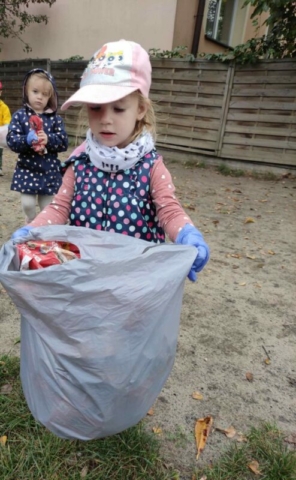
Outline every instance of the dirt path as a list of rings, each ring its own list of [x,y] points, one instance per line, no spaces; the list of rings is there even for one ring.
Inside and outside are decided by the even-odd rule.
[[[215,427],[226,428],[231,425],[239,432],[245,432],[251,426],[257,426],[261,420],[276,422],[281,429],[288,432],[296,431],[296,318],[295,263],[296,215],[295,211],[296,179],[280,177],[269,181],[245,177],[225,177],[211,169],[188,168],[174,163],[168,164],[183,205],[203,233],[211,248],[211,260],[206,269],[200,274],[198,284],[186,283],[177,355],[173,371],[154,407],[154,415],[146,418],[147,428],[162,427],[163,450],[166,460],[180,469],[182,479],[190,479],[195,460],[194,424],[197,418],[213,415]],[[1,208],[0,213],[0,243],[5,242],[13,231],[24,223],[18,195],[9,190],[15,155],[6,153],[4,163],[4,177],[0,177]],[[19,347],[13,343],[19,336],[19,315],[6,294],[0,286],[0,353],[18,353]],[[221,432],[213,430],[199,464],[207,463],[216,458],[222,449],[237,438],[229,439]],[[191,395],[196,391],[202,392],[203,400],[194,400]],[[247,381],[246,372],[253,373],[253,382]],[[271,363],[265,363],[267,350]]]

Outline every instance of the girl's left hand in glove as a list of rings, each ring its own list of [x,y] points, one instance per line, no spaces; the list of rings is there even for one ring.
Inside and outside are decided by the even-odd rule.
[[[188,275],[189,280],[193,281],[193,282],[197,280],[197,276],[196,273],[201,271],[209,260],[210,252],[209,248],[207,244],[204,240],[202,235],[200,231],[192,225],[186,224],[183,228],[179,233],[174,243],[185,245],[191,245],[196,247],[198,251],[196,258],[194,262]]]

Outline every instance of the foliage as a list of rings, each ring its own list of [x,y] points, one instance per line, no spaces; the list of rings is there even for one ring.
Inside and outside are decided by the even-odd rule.
[[[265,12],[269,12],[268,18],[262,23],[268,27],[268,33],[261,37],[252,38],[245,43],[237,46],[233,49],[224,53],[214,54],[208,54],[204,57],[210,60],[216,60],[224,62],[234,61],[241,64],[248,63],[255,63],[259,60],[264,59],[296,58],[296,46],[295,42],[296,34],[296,2],[284,0],[245,0],[244,6],[250,5],[255,8],[251,16],[253,20],[253,25],[258,28],[259,23],[258,16]]]
[[[59,59],[59,61],[66,62],[82,61],[84,58],[84,57],[79,55],[75,55],[68,58],[64,59]]]
[[[148,54],[149,52],[150,57],[155,58],[165,59],[165,58],[169,59],[174,58],[183,58],[189,61],[194,61],[194,55],[185,53],[184,50],[187,50],[187,46],[178,46],[171,50],[162,50],[155,48],[150,48]]]
[[[50,8],[57,0],[14,0],[10,1],[0,1],[0,37],[7,38],[18,38],[24,45],[24,51],[28,52],[32,50],[29,44],[28,44],[22,40],[21,36],[29,25],[33,23],[43,23],[47,24],[48,20],[47,16],[42,14],[38,15],[30,14],[25,10],[29,8],[30,4],[40,4],[44,3],[49,5]]]

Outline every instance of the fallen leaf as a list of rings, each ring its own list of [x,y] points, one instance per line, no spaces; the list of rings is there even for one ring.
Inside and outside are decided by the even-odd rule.
[[[247,372],[246,374],[246,378],[249,382],[253,382],[253,378],[254,380],[253,375],[251,372]]]
[[[252,255],[246,255],[246,258],[253,260],[257,259],[256,258],[256,256]]]
[[[5,445],[7,441],[7,436],[5,435],[3,436],[1,436],[0,439],[0,444],[1,446],[5,446]]]
[[[208,417],[201,418],[196,421],[195,428],[195,435],[197,450],[196,460],[199,460],[198,459],[200,455],[203,451],[205,447],[206,442],[210,433],[213,423],[213,418],[210,416],[206,416]]]
[[[236,436],[236,441],[239,442],[247,442],[247,437],[241,433],[238,433],[237,438]]]
[[[147,415],[153,416],[154,414],[154,409],[152,408],[150,408],[147,413]]]
[[[233,426],[228,427],[230,428],[225,429],[225,431],[224,432],[227,438],[232,438],[236,435],[236,431]]]
[[[192,393],[192,398],[196,400],[203,400],[203,395],[199,392],[197,391]]]
[[[272,250],[268,250],[268,252],[266,252],[270,255],[275,255],[275,252]]]
[[[87,476],[88,470],[88,466],[87,466],[83,467],[83,468],[80,473],[80,478],[85,478]]]
[[[153,427],[152,429],[153,433],[158,434],[156,435],[161,435],[162,433],[162,428],[158,427]]]
[[[216,427],[215,430],[216,430],[225,434],[228,438],[232,438],[236,435],[236,431],[233,426],[228,427],[230,428],[224,429]]]
[[[251,217],[246,217],[245,221],[243,222],[246,224],[251,223],[255,223],[255,220]]]
[[[286,442],[287,443],[296,445],[296,434],[291,434],[283,440]]]
[[[269,358],[266,358],[264,361],[265,364],[268,365],[272,362],[271,361]]]
[[[4,395],[6,394],[10,394],[12,390],[12,385],[10,384],[7,384],[3,385],[0,389],[0,394]]]
[[[259,469],[259,463],[256,461],[254,460],[248,464],[248,468],[255,474],[257,475],[261,475],[261,473]]]
[[[230,256],[234,258],[241,258],[241,255],[239,254],[231,254]]]
[[[183,206],[183,207],[191,210],[195,210],[195,207],[192,205],[188,203],[184,203]]]
[[[242,286],[246,286],[246,282],[243,282],[238,285]]]

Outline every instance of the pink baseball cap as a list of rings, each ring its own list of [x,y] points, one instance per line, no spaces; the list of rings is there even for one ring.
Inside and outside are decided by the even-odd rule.
[[[130,41],[121,40],[117,42],[106,43],[94,54],[84,72],[80,84],[80,89],[74,94],[62,105],[61,110],[66,110],[69,106],[86,103],[91,104],[103,104],[116,101],[138,90],[140,90],[144,97],[148,98],[151,82],[151,65],[148,53],[137,43]]]

